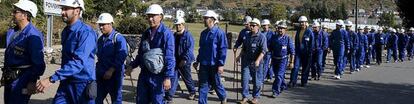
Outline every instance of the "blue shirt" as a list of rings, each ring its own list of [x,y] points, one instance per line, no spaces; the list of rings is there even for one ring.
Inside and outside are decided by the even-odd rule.
[[[246,35],[246,39],[244,39],[242,47],[242,59],[243,63],[251,63],[257,60],[258,56],[262,53],[265,54],[267,51],[267,40],[265,34],[261,33],[262,32],[257,32],[256,36],[255,34],[254,36],[252,32],[250,34]]]
[[[375,39],[374,37],[375,41],[375,45],[384,45],[385,43],[385,34],[381,33],[382,34],[378,33],[376,34],[375,35]]]
[[[80,20],[78,20],[72,25],[66,26],[62,32],[62,37],[61,35],[62,43],[62,59],[61,68],[54,73],[51,77],[51,81],[63,80],[67,79],[71,81],[87,81],[96,80],[95,65],[94,59],[96,51],[96,47],[97,35],[91,27]]]
[[[194,61],[195,60],[194,53],[194,40],[192,35],[188,30],[184,30],[183,34],[180,35],[174,34],[176,40],[178,40],[178,43],[175,43],[176,47],[177,47],[175,51],[176,57],[176,61],[178,62],[182,60],[184,60],[188,63],[190,63]]]
[[[123,72],[124,66],[124,62],[127,56],[128,52],[126,39],[121,34],[115,35],[119,32],[116,32],[113,28],[112,32],[110,32],[108,36],[103,35],[99,38],[98,39],[97,45],[98,50],[96,55],[98,60],[96,64],[97,76],[103,76],[106,71],[110,68],[115,68],[115,72]]]
[[[243,44],[243,40],[247,37],[244,37],[251,32],[249,29],[245,28],[243,29],[239,32],[239,33],[238,37],[233,48],[238,48]]]
[[[326,50],[329,48],[329,43],[330,45],[329,40],[329,33],[327,31],[323,31],[323,43],[324,41],[323,49]]]
[[[328,39],[326,39],[325,32],[321,30],[320,30],[317,32],[313,31],[315,39],[315,45],[314,43],[315,47],[314,45],[315,50],[319,51],[327,48],[328,46]]]
[[[306,28],[306,30],[304,31],[302,42],[300,42],[299,36],[300,32],[300,28],[299,30],[297,30],[295,38],[295,49],[296,55],[312,55],[308,53],[311,53],[314,49],[314,45],[315,41],[314,39],[314,35],[311,29],[310,28]]]
[[[366,35],[362,33],[358,33],[358,35],[360,40],[359,49],[362,51],[360,52],[365,52],[366,49],[368,49],[368,42],[367,35]]]
[[[407,47],[409,39],[407,35],[404,34],[406,33],[399,33],[398,36],[398,47],[402,49]]]
[[[273,35],[275,35],[275,33],[273,31],[269,29],[268,31],[263,31],[261,32],[265,35],[267,44],[270,44],[270,41]],[[271,52],[269,51],[265,54],[267,55],[271,55]]]
[[[140,74],[141,75],[150,76],[157,76],[161,75],[166,78],[172,78],[174,75],[174,70],[176,62],[174,55],[175,47],[174,37],[172,32],[164,23],[160,23],[159,27],[152,33],[153,32],[151,28],[149,28],[145,31],[143,35],[142,40],[148,40],[149,45],[150,49],[157,48],[161,48],[163,51],[164,58],[165,64],[165,69],[159,74],[155,74],[150,72],[145,66],[142,62],[144,52],[143,49],[143,41],[140,42],[140,47],[138,51],[138,55],[136,56],[136,60],[132,61],[130,65],[133,69],[139,66],[142,70]],[[151,34],[153,34],[152,41],[151,38]]]
[[[271,39],[269,45],[268,43],[269,51],[271,52],[273,57],[280,58],[287,58],[288,53],[289,54],[294,55],[295,53],[294,41],[290,38],[288,34],[284,34],[286,35],[274,35]]]
[[[7,35],[7,46],[5,51],[4,62],[4,67],[16,67],[25,65],[29,65],[32,66],[27,69],[24,69],[28,72],[25,72],[23,76],[30,79],[31,82],[36,82],[39,77],[40,76],[44,73],[45,69],[44,55],[43,50],[43,35],[39,30],[34,27],[32,23],[29,23],[25,28],[21,30],[19,34],[14,34],[19,31],[18,30],[17,28],[13,28],[8,30]],[[13,41],[12,37],[14,37]]]
[[[358,43],[360,43],[359,40],[360,42],[358,35],[353,31],[348,31],[349,37],[350,46],[350,50],[353,54],[354,53],[358,50],[360,44]]]
[[[197,57],[197,62],[200,62],[201,65],[220,66],[224,66],[226,58],[227,48],[227,39],[224,31],[222,30],[217,26],[214,26],[210,29],[208,28],[204,30],[201,32],[201,36],[199,42],[199,53]]]
[[[387,40],[388,41],[387,44],[387,48],[389,48],[396,49],[398,45],[398,40],[399,40],[397,35],[393,34],[394,35],[390,35]]]
[[[349,44],[346,44],[346,41],[348,41],[346,37],[345,39],[345,34],[347,34],[347,32],[343,29],[337,29],[333,30],[331,34],[330,39],[329,39],[331,44],[329,44],[332,50],[335,51],[346,51],[342,49],[345,49],[345,47],[349,47]]]

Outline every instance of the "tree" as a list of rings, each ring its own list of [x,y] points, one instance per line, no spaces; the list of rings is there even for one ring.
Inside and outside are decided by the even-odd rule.
[[[398,7],[398,11],[400,12],[400,16],[403,20],[403,24],[401,24],[405,27],[414,27],[414,16],[411,14],[414,14],[414,12],[412,10],[412,5],[411,0],[396,0],[395,2]]]
[[[219,0],[213,0],[213,3],[208,6],[209,9],[223,9],[224,7],[223,3]]]
[[[248,8],[246,11],[246,15],[251,16],[253,18],[257,18],[261,17],[259,10],[256,8]]]
[[[226,10],[228,11],[224,11],[222,15],[225,21],[230,21],[228,22],[233,23],[237,22],[238,18],[237,19],[238,15],[237,17],[237,12],[233,10]]]
[[[341,10],[339,12],[341,15],[340,19],[346,20],[347,18],[348,20],[348,13],[346,9],[345,4],[346,3],[342,2],[339,10]]]
[[[396,22],[395,15],[391,12],[387,12],[389,13],[384,13],[380,16],[380,20],[378,21],[378,25],[383,26],[391,27],[395,27],[396,26]]]
[[[279,20],[286,19],[287,17],[287,11],[286,6],[285,6],[281,4],[275,4],[272,9],[270,13],[271,18],[270,18],[272,22],[275,22]]]

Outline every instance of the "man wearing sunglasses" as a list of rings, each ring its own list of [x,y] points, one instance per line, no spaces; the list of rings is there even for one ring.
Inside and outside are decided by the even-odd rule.
[[[36,4],[28,0],[20,0],[18,3],[14,4],[13,21],[16,25],[15,27],[10,29],[7,33],[7,42],[6,46],[4,68],[2,68],[2,72],[1,85],[5,87],[4,92],[4,104],[27,104],[32,94],[36,94],[36,82],[39,78],[44,72],[45,68],[44,56],[43,51],[43,35],[30,21],[36,17],[37,9]]]

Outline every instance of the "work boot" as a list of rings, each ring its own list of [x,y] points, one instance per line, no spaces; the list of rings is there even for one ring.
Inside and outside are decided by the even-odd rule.
[[[258,102],[257,98],[253,98],[251,101],[252,104],[258,104]]]
[[[221,101],[221,104],[227,104],[227,99],[225,99]]]
[[[188,97],[189,100],[194,100],[195,98],[195,94],[190,94]]]
[[[237,103],[240,104],[247,104],[248,103],[248,99],[246,98],[242,98],[242,100]]]

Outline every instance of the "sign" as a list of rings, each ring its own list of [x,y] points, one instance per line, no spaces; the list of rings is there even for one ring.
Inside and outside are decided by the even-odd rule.
[[[61,15],[61,6],[59,6],[60,0],[44,0],[44,11],[46,15],[53,15],[51,14],[57,15]]]

